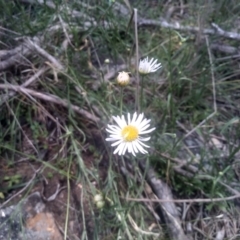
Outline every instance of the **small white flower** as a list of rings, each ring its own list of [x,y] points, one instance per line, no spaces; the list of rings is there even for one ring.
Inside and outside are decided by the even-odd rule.
[[[129,84],[130,78],[129,73],[122,71],[124,72],[119,72],[119,74],[117,78],[117,83],[121,86],[123,87]]]
[[[158,59],[154,60],[154,58],[152,58],[149,62],[148,57],[144,58],[146,59],[140,60],[139,67],[139,73],[142,74],[146,74],[157,71],[159,69],[162,67],[161,63],[157,63]]]
[[[106,64],[109,64],[110,62],[110,60],[108,58],[104,60],[105,65]]]
[[[125,155],[126,150],[134,155],[139,152],[146,155],[147,151],[143,148],[147,148],[150,147],[143,143],[149,141],[151,137],[143,137],[139,136],[152,132],[155,128],[148,129],[150,125],[149,123],[151,120],[145,118],[143,113],[140,114],[134,113],[132,119],[131,118],[129,112],[127,116],[127,122],[124,116],[112,116],[117,125],[108,125],[108,128],[105,130],[110,133],[110,137],[105,140],[108,141],[115,141],[110,145],[114,147],[117,146],[113,153],[120,155]]]

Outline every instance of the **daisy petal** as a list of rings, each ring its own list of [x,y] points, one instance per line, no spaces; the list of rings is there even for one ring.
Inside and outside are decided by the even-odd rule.
[[[146,59],[140,60],[139,67],[139,73],[142,74],[146,74],[157,71],[159,69],[162,67],[161,63],[157,63],[158,60],[153,58],[152,57],[150,61],[149,62],[148,57],[144,58]]]

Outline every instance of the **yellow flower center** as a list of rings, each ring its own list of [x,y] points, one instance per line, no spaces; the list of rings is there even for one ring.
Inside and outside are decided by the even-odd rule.
[[[130,142],[131,142],[137,139],[139,134],[139,132],[137,128],[134,126],[128,125],[123,128],[121,133],[123,138],[124,138],[125,141]]]

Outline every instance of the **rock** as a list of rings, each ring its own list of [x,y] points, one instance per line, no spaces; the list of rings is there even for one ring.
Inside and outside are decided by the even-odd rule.
[[[0,210],[0,240],[36,240],[62,240],[63,238],[59,231],[57,226],[56,226],[53,214],[47,211],[44,203],[39,192],[36,192],[32,194],[22,203],[12,206]]]
[[[53,215],[50,213],[46,213],[42,212],[44,213],[39,213],[32,218],[30,218],[26,221],[25,228],[26,231],[23,233],[21,233],[22,239],[33,240],[31,239],[42,240],[59,240],[63,239],[55,223]]]

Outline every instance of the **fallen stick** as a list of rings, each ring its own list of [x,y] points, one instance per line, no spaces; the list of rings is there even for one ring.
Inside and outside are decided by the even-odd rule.
[[[24,42],[23,44],[22,44],[14,49],[7,51],[5,50],[0,52],[0,72],[5,70],[12,66],[19,64],[21,64],[26,61],[26,57],[27,57],[31,54],[32,50],[28,48]]]
[[[68,100],[59,98],[60,97],[51,94],[47,94],[39,92],[29,89],[20,86],[8,84],[0,84],[0,89],[9,90],[11,90],[22,93],[28,96],[32,96],[43,100],[57,104],[73,110],[86,118],[91,121],[98,122],[100,121],[100,119],[87,111],[77,106],[70,103],[69,102]],[[0,101],[1,103],[1,98]]]
[[[175,240],[189,240],[189,238],[185,235],[181,225],[181,223],[177,209],[173,201],[173,199],[171,191],[167,184],[165,183],[161,180],[157,178],[155,173],[153,169],[149,166],[146,172],[146,164],[142,161],[140,161],[139,164],[140,168],[146,177],[146,179],[148,183],[151,187],[156,196],[159,198],[159,206],[160,206],[163,217],[163,219],[166,224],[170,238],[170,239]]]
[[[240,40],[240,34],[236,32],[225,31],[216,24],[215,23],[211,23],[211,28],[202,28],[193,26],[185,25],[180,24],[177,20],[171,23],[167,21],[167,20],[163,18],[159,18],[158,20],[151,19],[147,19],[140,16],[138,16],[138,26],[158,26],[164,28],[168,28],[176,30],[186,31],[196,33],[201,33],[205,35],[215,35],[227,38],[236,40]],[[123,4],[119,3],[116,1],[113,6],[113,9],[115,12],[124,16],[130,16],[131,13],[128,8],[123,5]]]
[[[25,82],[20,86],[22,87],[26,87],[33,83],[34,82],[39,79],[39,77],[47,71],[48,71],[49,67],[44,67],[40,69],[37,72]],[[10,98],[14,96],[17,93],[15,92],[8,92],[8,93],[1,96],[0,97],[0,106],[4,103]]]
[[[196,33],[202,32],[202,34],[207,35],[216,35],[231,39],[238,40],[240,40],[240,34],[233,32],[226,31],[220,28],[217,24],[213,23],[211,24],[212,26],[212,28],[205,28],[203,29],[199,27],[190,26],[186,26],[182,25],[178,22],[170,23],[164,19],[156,20],[140,18],[138,22],[138,25],[141,26],[159,26],[164,28],[168,28],[176,30],[186,31]]]
[[[41,41],[38,37],[33,37],[35,38],[28,38],[24,39],[24,42],[17,47],[11,50],[1,50],[0,53],[0,71],[3,71],[14,65],[18,64],[22,64],[23,61],[26,61],[27,57],[31,54],[36,52],[41,56],[48,60],[51,64],[50,64],[55,71],[64,71],[65,67],[53,56],[51,55],[42,48],[39,45]]]

